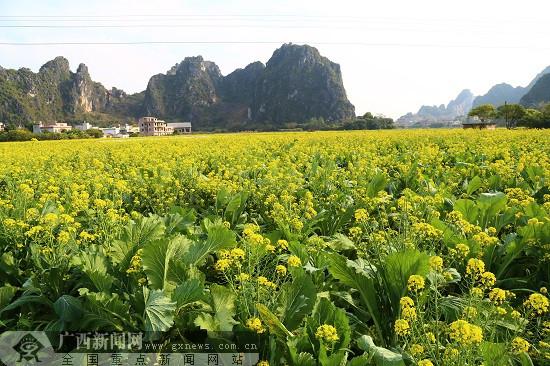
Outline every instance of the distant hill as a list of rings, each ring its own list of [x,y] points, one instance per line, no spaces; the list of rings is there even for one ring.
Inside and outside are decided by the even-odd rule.
[[[505,83],[500,83],[490,88],[486,94],[481,96],[477,96],[473,102],[472,107],[476,107],[480,105],[487,104],[492,104],[497,107],[507,102],[511,104],[519,103],[520,99],[526,92],[527,88],[521,87],[513,87],[512,85]]]
[[[438,106],[430,106],[422,105],[416,114],[409,113],[399,118],[396,122],[397,125],[405,126],[420,125],[426,126],[436,122],[446,121],[448,122],[453,121],[458,117],[467,114],[472,107],[472,104],[474,97],[470,90],[466,89],[459,93],[457,97],[449,102],[446,106],[442,104]]]
[[[524,95],[528,93],[541,77],[549,73],[550,73],[550,66],[548,66],[534,77],[526,87],[517,86],[519,87],[514,87],[506,83],[500,83],[490,88],[488,92],[484,95],[476,97],[473,103],[473,107],[475,107],[484,104],[492,104],[497,107],[504,104],[506,102],[510,104],[520,103],[520,101]]]
[[[520,103],[529,106],[534,106],[543,103],[550,102],[550,87],[549,82],[550,66],[548,66],[534,77],[526,87],[519,86],[515,87],[506,83],[497,84],[490,88],[486,94],[480,96],[474,97],[468,89],[463,90],[456,99],[450,102],[447,106],[443,105],[435,106],[422,106],[416,114],[408,113],[397,120],[395,124],[408,127],[413,125],[426,126],[436,123],[447,122],[452,121],[461,116],[467,115],[470,109],[483,104],[492,104],[497,107],[504,104],[506,102],[511,104]]]
[[[40,120],[47,121],[103,118],[108,119],[134,119],[143,115],[151,115],[170,120],[185,120],[193,122],[195,128],[259,127],[266,125],[276,127],[288,122],[305,122],[317,117],[329,122],[355,118],[354,107],[347,98],[339,65],[320,55],[316,48],[306,45],[285,44],[274,52],[267,64],[255,62],[224,77],[215,63],[204,59],[200,56],[186,58],[165,73],[152,76],[144,92],[128,95],[117,87],[107,90],[103,85],[92,80],[86,65],[81,64],[75,73],[71,72],[68,61],[62,56],[48,62],[36,73],[24,68],[17,70],[0,69],[0,121],[10,123],[27,123]]]
[[[537,80],[535,84],[530,89],[521,99],[520,103],[527,107],[536,107],[542,104],[549,103],[550,101],[550,72]]]

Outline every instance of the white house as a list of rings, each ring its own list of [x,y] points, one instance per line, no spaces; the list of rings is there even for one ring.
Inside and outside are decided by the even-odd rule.
[[[191,122],[174,122],[172,123],[167,123],[168,127],[170,127],[173,129],[174,133],[185,133],[187,134],[192,132],[192,126]]]
[[[46,125],[41,122],[37,124],[33,125],[33,133],[38,134],[40,134],[44,132],[57,133],[66,132],[72,130],[72,126],[67,124],[68,123],[63,123],[57,122],[52,124]]]
[[[0,122],[0,132],[3,131],[4,131],[5,127],[4,123]]]
[[[82,124],[78,125],[75,126],[75,129],[82,131],[90,130],[96,128],[91,124],[87,122],[83,122]]]
[[[115,126],[117,127],[112,127],[104,128],[100,129],[103,131],[104,137],[111,138],[126,138],[130,137],[126,130],[120,127],[121,126]]]

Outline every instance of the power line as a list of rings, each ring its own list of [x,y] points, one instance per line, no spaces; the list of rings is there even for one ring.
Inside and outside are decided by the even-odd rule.
[[[245,45],[268,44],[272,44],[281,45],[287,41],[222,41],[131,41],[111,42],[107,41],[87,42],[0,42],[0,46],[63,46],[86,45],[164,45],[187,44],[241,44]],[[550,50],[550,47],[535,47],[522,45],[518,46],[480,45],[459,45],[441,44],[387,43],[353,42],[305,41],[305,42],[297,41],[291,43],[299,44],[322,45],[347,46],[384,47],[402,47],[425,48],[463,48],[486,49],[527,49]]]

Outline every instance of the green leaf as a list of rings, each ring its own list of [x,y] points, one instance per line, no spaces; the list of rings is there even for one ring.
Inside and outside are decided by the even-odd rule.
[[[147,276],[149,283],[152,288],[170,291],[175,287],[174,282],[170,283],[169,279],[170,267],[173,262],[181,259],[184,252],[190,247],[190,241],[186,238],[182,236],[178,236],[170,240],[166,238],[150,242],[143,247],[142,260],[143,269]]]
[[[85,313],[79,326],[83,329],[88,329],[94,331],[98,330],[117,331],[121,331],[127,329],[131,329],[129,322],[130,307],[121,300],[117,294],[97,293],[84,291],[80,293],[83,300],[83,306]]]
[[[292,283],[287,283],[282,286],[281,303],[283,310],[282,319],[282,323],[291,331],[299,327],[304,317],[311,313],[315,303],[316,293],[316,288],[311,278],[305,274],[294,279]]]
[[[468,222],[472,223],[476,223],[479,214],[479,210],[474,201],[466,199],[460,199],[455,202],[454,206],[454,210],[459,211]]]
[[[233,327],[237,323],[233,318],[235,314],[235,295],[233,291],[223,286],[214,284],[210,288],[210,300],[211,314],[200,314],[195,320],[195,325],[199,326],[202,329],[209,331],[232,331]]]
[[[195,213],[193,209],[187,209],[180,207],[175,206],[170,209],[170,213],[163,218],[164,222],[166,235],[169,235],[177,233],[183,234],[188,232],[190,227],[192,226],[196,219]]]
[[[483,358],[484,365],[489,366],[498,366],[505,365],[509,364],[509,357],[507,353],[506,346],[504,343],[499,343],[483,342],[480,346],[480,352]]]
[[[367,196],[372,198],[376,196],[378,192],[382,190],[386,187],[387,183],[385,176],[382,172],[378,172],[372,179],[367,186],[367,193],[366,191]]]
[[[494,219],[497,214],[506,208],[507,201],[507,197],[504,193],[500,192],[493,193],[481,193],[477,200],[477,205],[480,211],[480,223],[484,225]]]
[[[59,319],[65,322],[73,322],[80,319],[82,317],[83,311],[81,302],[76,298],[72,296],[68,295],[63,295],[54,302],[53,306],[54,312],[58,315]]]
[[[103,292],[109,293],[112,287],[112,285],[115,279],[114,277],[108,274],[98,271],[93,271],[91,272],[87,272],[88,277],[98,291]]]
[[[340,350],[347,349],[350,342],[351,330],[348,317],[343,309],[337,308],[331,301],[326,298],[321,298],[314,310],[313,315],[306,320],[309,328],[310,338],[312,342],[317,342],[315,335],[315,333],[318,327],[324,324],[328,324],[333,326],[336,328],[339,339],[333,346],[335,350]]]
[[[377,366],[405,366],[405,363],[401,354],[392,351],[385,348],[376,346],[373,341],[372,337],[366,335],[362,335],[357,341],[357,346],[364,351],[369,353],[373,355],[373,358]]]
[[[479,176],[475,176],[468,184],[467,189],[466,187],[466,192],[469,196],[480,188],[482,187],[482,183],[483,183],[480,177]]]
[[[11,286],[7,285],[9,286],[4,286],[0,287],[0,310],[7,306],[10,303],[14,296],[17,291],[16,287]]]
[[[306,352],[302,352],[298,354],[297,354],[293,360],[292,361],[291,365],[294,366],[316,366],[316,364],[315,360],[311,354]]]
[[[415,274],[425,276],[429,271],[429,257],[426,253],[422,253],[416,250],[405,250],[405,251],[393,253],[387,256],[384,266],[380,269],[383,274],[386,293],[390,300],[394,309],[398,309],[400,298],[405,294],[407,282],[410,276]]]
[[[176,303],[171,301],[161,290],[150,290],[144,286],[143,291],[145,306],[143,317],[144,319],[144,330],[154,332],[169,330],[173,323],[176,306]]]
[[[53,303],[46,296],[42,295],[37,295],[33,293],[24,293],[24,294],[5,307],[0,311],[0,314],[6,311],[12,310],[22,306],[32,304],[36,304],[43,305],[49,308],[53,307]]]
[[[367,354],[365,354],[358,356],[353,358],[353,359],[348,362],[347,366],[363,366],[368,365],[371,357]]]
[[[364,272],[360,272],[360,270],[354,262],[347,260],[347,258],[337,254],[333,254],[329,256],[329,271],[332,276],[348,286],[359,291],[361,303],[374,322],[375,326],[380,338],[384,338],[386,334],[385,329],[388,327],[383,327],[384,320],[381,314],[381,309],[377,297],[377,293],[373,279]],[[361,319],[365,322],[371,319]]]
[[[124,228],[123,234],[120,239],[114,241],[110,249],[110,256],[114,264],[118,264],[122,269],[126,270],[130,261],[130,260],[137,250],[147,243],[159,239],[164,235],[165,229],[163,221],[157,216],[154,215],[149,217],[141,217],[135,221],[130,221]]]
[[[356,247],[352,240],[351,240],[346,236],[340,233],[338,233],[333,236],[333,240],[330,241],[329,244],[332,249],[337,252],[339,252],[347,250],[352,250],[356,249]]]
[[[293,337],[293,335],[281,322],[278,317],[269,310],[265,305],[257,303],[256,307],[259,313],[261,319],[267,326],[269,330],[270,334],[275,335],[280,338],[284,341],[289,337]]]
[[[206,256],[210,253],[224,249],[230,248],[236,246],[235,234],[223,225],[212,225],[208,227],[206,240],[202,242],[196,242],[192,244],[188,252],[184,256],[185,263],[189,265],[200,265]]]
[[[174,300],[177,302],[177,308],[184,306],[193,302],[201,300],[203,296],[204,286],[200,280],[196,279],[190,279],[177,286],[173,293],[172,298]]]

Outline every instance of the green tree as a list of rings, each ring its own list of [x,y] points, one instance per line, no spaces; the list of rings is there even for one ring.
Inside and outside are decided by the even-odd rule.
[[[518,104],[505,104],[499,107],[498,107],[496,115],[498,119],[499,118],[505,121],[506,128],[512,128],[516,127],[517,123],[524,117],[526,113],[526,109],[522,106]]]
[[[495,108],[492,104],[484,104],[474,108],[469,112],[468,116],[473,117],[477,117],[482,121],[480,122],[485,123],[496,117],[497,112]]]

